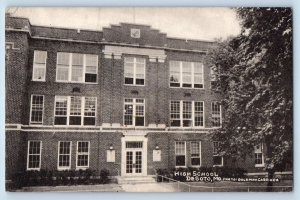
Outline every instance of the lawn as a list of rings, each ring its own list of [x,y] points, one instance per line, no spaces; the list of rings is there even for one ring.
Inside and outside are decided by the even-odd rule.
[[[267,187],[267,182],[232,182],[222,181],[220,182],[211,183],[197,182],[185,182],[187,183],[178,182],[168,183],[168,185],[178,192],[266,192]],[[273,187],[272,188],[274,192],[288,192],[292,191],[292,180],[285,180],[275,183],[273,183]]]

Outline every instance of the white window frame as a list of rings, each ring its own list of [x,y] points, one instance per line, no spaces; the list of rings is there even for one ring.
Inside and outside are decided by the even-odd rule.
[[[146,102],[144,98],[128,98],[124,98],[123,103],[124,101],[124,105],[123,109],[124,107],[123,118],[123,126],[128,127],[145,127],[146,115]],[[144,126],[136,126],[136,106],[139,105],[143,105],[144,107],[144,112],[143,110],[144,114],[143,116],[144,118]],[[131,105],[133,106],[132,111],[133,109],[132,116],[132,125],[125,125],[125,105]],[[136,103],[136,101],[137,99],[141,99],[145,102],[143,103]],[[131,99],[133,100],[132,104],[131,102],[125,102],[125,99]]]
[[[42,141],[36,140],[30,140],[28,141],[27,152],[27,171],[34,170],[40,171],[41,167],[41,163],[42,149]],[[29,165],[29,159],[30,155],[39,155],[39,167],[37,168],[30,168]],[[30,150],[30,142],[39,142],[40,144],[40,153],[38,154],[29,154]]]
[[[192,167],[201,167],[202,165],[202,156],[201,145],[201,141],[191,141],[190,144],[190,163]],[[198,143],[199,145],[199,157],[192,156],[192,143]],[[200,165],[192,165],[192,158],[199,158],[200,160]]]
[[[72,68],[73,54],[79,54],[81,53],[75,53],[61,52],[57,52],[56,65],[56,82],[63,83],[74,83],[91,84],[98,84],[99,77],[98,70],[98,65],[99,59],[98,55],[94,54],[82,54],[80,55],[83,55],[83,68],[82,81],[72,81]],[[58,54],[61,53],[65,53],[69,55],[68,61],[69,59],[68,66],[68,80],[58,80]],[[96,73],[96,82],[86,82],[85,78],[87,62],[86,64],[86,56],[96,56],[97,60]]]
[[[188,128],[186,129],[193,128],[205,128],[205,102],[203,101],[197,101],[179,100],[170,100],[169,105],[169,113],[170,127],[173,128]],[[192,114],[191,118],[192,122],[192,126],[189,127],[183,126],[183,119],[184,121],[183,114],[183,102],[191,102],[192,106]],[[180,102],[180,119],[179,117],[180,122],[180,126],[171,126],[171,122],[173,119],[171,117],[171,106],[172,102]],[[203,106],[203,126],[196,126],[195,123],[195,102],[201,102]]]
[[[46,69],[47,61],[47,51],[34,50],[33,66],[32,75],[32,81],[34,81],[45,82],[46,80],[46,71],[47,67]],[[35,69],[40,69],[38,68],[42,69],[40,68],[44,69],[45,72],[43,78],[41,79],[37,79],[33,78],[35,77]],[[36,61],[35,60],[38,53],[44,53],[46,54],[45,57],[44,63],[36,63]],[[43,66],[41,65],[44,64]],[[36,65],[37,64],[39,65]]]
[[[213,104],[215,103],[219,104],[220,112],[219,117],[220,115],[220,126],[213,126],[213,123],[210,125],[214,128],[221,128],[222,126],[222,120],[223,122],[222,115],[222,104],[221,106],[220,102],[216,101],[212,101],[214,102],[211,102],[211,116],[213,116]]]
[[[76,169],[85,169],[89,168],[90,154],[90,141],[77,141],[76,156]],[[81,155],[87,155],[88,157],[88,165],[86,166],[78,166],[78,156]],[[78,152],[79,142],[87,142],[88,144],[88,152],[80,153]]]
[[[215,157],[221,157],[221,164],[219,165],[215,165],[213,162],[213,167],[223,167],[224,165],[224,157],[215,151],[214,144],[215,143],[220,143],[217,141],[213,141],[213,157],[217,156]]]
[[[256,155],[257,153],[261,153],[262,157],[261,155],[262,163],[260,164],[255,164],[255,167],[264,167],[265,166],[264,157],[263,148],[263,144],[258,144],[260,145],[256,145],[254,148],[254,158],[256,161]],[[260,146],[258,150],[257,147],[257,146]]]
[[[53,122],[54,126],[59,126],[84,127],[95,127],[97,123],[97,97],[83,96],[55,96],[54,109],[54,118]],[[67,98],[67,116],[66,114],[67,119],[67,123],[64,125],[55,124],[55,118],[56,116],[58,117],[62,115],[56,115],[56,99],[59,97],[62,97]],[[81,120],[81,124],[79,125],[69,125],[70,119],[71,116],[75,116],[74,115],[70,115],[71,107],[71,97],[80,97],[81,99],[81,116],[80,114]],[[85,98],[94,98],[95,100],[95,125],[84,125],[84,118],[87,117],[92,117],[90,116],[85,116],[84,110],[85,108]]]
[[[58,141],[58,150],[57,165],[57,169],[60,170],[69,170],[71,169],[71,165],[73,164],[71,164],[72,158],[71,160],[72,154],[72,141]],[[60,154],[60,143],[62,143],[63,142],[69,142],[70,144],[69,149],[70,147],[70,154]],[[60,161],[59,159],[60,155],[69,155],[69,166],[59,166],[59,161]]]
[[[126,56],[124,56],[124,77],[123,82],[124,80],[124,85],[129,86],[145,86],[146,84],[146,59],[142,57]],[[126,84],[125,81],[125,65],[126,61],[125,63],[126,58],[133,58],[134,62],[133,60],[133,84]],[[142,85],[137,85],[136,82],[136,67],[137,61],[136,63],[137,58],[145,60],[144,61],[144,84]]]
[[[210,81],[213,82],[217,81],[217,72],[216,68],[217,70],[216,66],[211,66],[210,69]]]
[[[188,61],[184,61],[170,60],[169,65],[169,87],[172,88],[176,88],[193,89],[205,89],[204,80],[204,65],[202,62],[188,62],[191,63],[192,67],[191,83],[191,87],[183,87],[183,62],[187,62]],[[179,76],[179,82],[178,82],[180,86],[178,87],[171,86],[171,83],[174,83],[170,81],[171,73],[171,62],[179,62],[180,67]],[[195,65],[196,63],[200,63],[202,66],[202,83],[195,83],[195,69]],[[202,88],[198,88],[194,87],[194,84],[202,84],[203,86]]]
[[[186,141],[175,141],[175,168],[186,168],[187,166],[187,148]],[[179,154],[176,153],[176,146],[177,142],[183,142],[184,144],[184,152],[185,150],[184,154]],[[177,154],[178,156],[183,156],[184,155],[185,157],[185,165],[183,166],[177,166],[176,163],[176,158]]]
[[[32,94],[31,96],[30,111],[30,124],[37,125],[43,125],[44,113],[44,107],[45,97],[44,95]],[[42,113],[42,121],[40,122],[36,122],[32,121],[32,110],[33,112],[32,108],[33,96],[42,96],[43,98],[43,103],[42,108],[43,106]]]

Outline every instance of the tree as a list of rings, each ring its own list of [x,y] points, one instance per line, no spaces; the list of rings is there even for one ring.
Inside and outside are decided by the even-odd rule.
[[[210,52],[208,58],[208,63],[216,69],[217,81],[214,90],[223,94],[224,98],[222,104],[224,111],[224,120],[221,129],[214,131],[214,139],[220,141],[222,150],[234,160],[244,158],[248,155],[253,155],[254,146],[264,142],[266,150],[266,169],[270,175],[276,170],[284,170],[286,162],[292,164],[292,12],[290,8],[236,8],[236,12],[241,22],[242,31],[240,35],[220,43],[218,47]]]

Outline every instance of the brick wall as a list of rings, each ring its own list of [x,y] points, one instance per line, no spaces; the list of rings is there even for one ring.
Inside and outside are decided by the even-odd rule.
[[[25,133],[22,133],[27,135],[27,141],[23,142],[27,144],[28,140],[37,140],[42,141],[42,150],[41,165],[41,169],[57,170],[58,162],[58,141],[72,141],[71,160],[71,169],[76,169],[76,161],[77,141],[89,141],[90,143],[89,169],[99,171],[104,168],[109,169],[111,175],[117,175],[120,170],[121,156],[121,133],[101,132],[81,132],[83,133],[77,132],[29,132]],[[109,150],[111,144],[116,152],[116,161],[113,163],[107,162],[106,154],[106,150]],[[27,159],[27,155],[23,154],[25,160]],[[26,167],[26,161],[25,164]]]
[[[60,29],[35,26],[29,27],[29,22],[23,19],[17,20],[7,21],[8,26],[20,29],[26,28],[32,35],[42,37],[49,37],[53,40],[28,38],[28,32],[6,31],[6,42],[13,42],[16,49],[8,50],[6,65],[6,123],[23,124],[28,126],[30,113],[30,99],[32,94],[45,95],[44,110],[43,116],[44,120],[43,125],[54,125],[54,100],[56,95],[73,96],[97,96],[97,104],[96,126],[100,126],[104,123],[115,123],[123,125],[124,98],[145,98],[145,126],[152,124],[165,124],[169,127],[169,108],[171,100],[204,101],[205,121],[205,128],[211,127],[211,101],[221,101],[222,97],[219,93],[213,93],[210,88],[210,70],[206,62],[205,53],[173,50],[170,48],[201,50],[206,50],[215,46],[215,43],[167,38],[165,34],[146,26],[123,24],[109,28],[104,28],[103,32],[87,31],[78,31],[74,29]],[[112,175],[116,175],[120,172],[121,160],[121,138],[123,129],[119,129],[120,132],[107,132],[94,128],[95,132],[64,132],[52,130],[45,132],[37,130],[32,132],[6,131],[6,161],[7,177],[16,172],[25,169],[26,165],[28,140],[39,140],[43,141],[42,164],[42,169],[57,169],[58,141],[72,141],[72,169],[75,169],[76,151],[76,141],[90,141],[90,168],[98,171],[103,168],[109,169]],[[213,166],[212,142],[209,134],[203,131],[199,132],[188,130],[182,133],[169,131],[148,133],[148,164],[148,174],[153,174],[156,168],[175,168],[175,141],[186,141],[187,166],[190,166],[190,141],[201,141],[201,166]],[[94,84],[72,83],[56,83],[56,68],[57,52],[92,54],[98,55],[98,82]],[[169,88],[169,64],[170,60],[197,62],[204,62],[204,89]],[[139,45],[143,47],[147,45],[165,47],[166,58],[164,63],[158,62],[150,62],[149,57],[144,55],[130,55],[122,54],[121,59],[117,57],[105,58],[102,51],[107,41]],[[124,85],[124,60],[126,56],[142,57],[146,59],[145,86],[132,86]],[[35,50],[47,51],[46,82],[36,82],[32,81],[33,55]],[[111,144],[116,151],[116,163],[106,163],[106,152]],[[244,161],[239,162],[236,166],[247,166],[250,171],[259,170],[254,165],[254,158],[249,157]],[[153,152],[157,144],[162,153],[162,162],[153,162]],[[141,39],[135,39],[130,37],[130,28],[141,28]],[[231,166],[230,159],[224,158],[224,164]],[[52,38],[67,39],[74,39],[69,41],[57,41]],[[80,88],[80,92],[72,92],[75,87]],[[85,40],[86,42],[75,42],[75,40]]]
[[[24,171],[26,167],[25,162],[26,164],[26,161],[24,157],[26,150],[27,147],[24,141],[26,141],[26,136],[22,132],[17,130],[11,131],[6,130],[5,135],[5,174],[7,180],[11,179],[14,174],[18,172]]]
[[[159,132],[155,133],[148,133],[147,138],[148,136],[148,174],[153,174],[155,171],[155,169],[161,169],[168,168],[170,169],[175,168],[175,141],[182,141],[186,142],[186,166],[191,168],[190,146],[190,142],[194,141],[201,142],[201,167],[212,167],[213,165],[212,143],[210,137],[209,133],[168,133]],[[161,151],[161,162],[153,162],[153,151],[156,147],[157,145]]]
[[[13,43],[13,49],[6,49],[6,63],[5,74],[6,78],[5,82],[6,94],[5,99],[6,97],[6,110],[9,110],[9,112],[6,112],[6,123],[12,123],[19,124],[23,122],[22,114],[23,114],[25,109],[28,105],[24,100],[26,96],[27,90],[27,84],[28,80],[27,76],[28,72],[28,41],[27,34],[22,32],[6,32],[5,38],[7,43]]]

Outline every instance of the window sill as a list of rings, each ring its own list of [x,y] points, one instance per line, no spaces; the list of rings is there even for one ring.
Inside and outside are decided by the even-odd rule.
[[[46,82],[46,80],[30,80],[33,82]]]
[[[57,168],[58,171],[71,170],[71,167],[67,168]]]
[[[255,167],[258,168],[265,167],[265,164],[255,164]]]
[[[40,171],[40,168],[27,168],[26,171]]]
[[[145,85],[140,85],[128,84],[124,84],[124,86],[134,86],[141,87],[145,87]]]
[[[97,82],[93,83],[87,82],[79,82],[65,81],[55,81],[55,83],[59,83],[74,84],[81,84],[92,85],[96,85],[99,83]]]
[[[86,170],[90,167],[76,167],[75,171],[76,170],[77,171],[82,170]]]
[[[225,165],[213,165],[213,167],[223,167]]]
[[[185,89],[192,90],[190,89],[197,90],[205,90],[205,88],[195,88],[181,87],[173,87],[169,86],[169,88],[174,89]]]
[[[71,128],[94,128],[98,126],[95,125],[90,126],[78,125],[52,125],[55,127]]]

